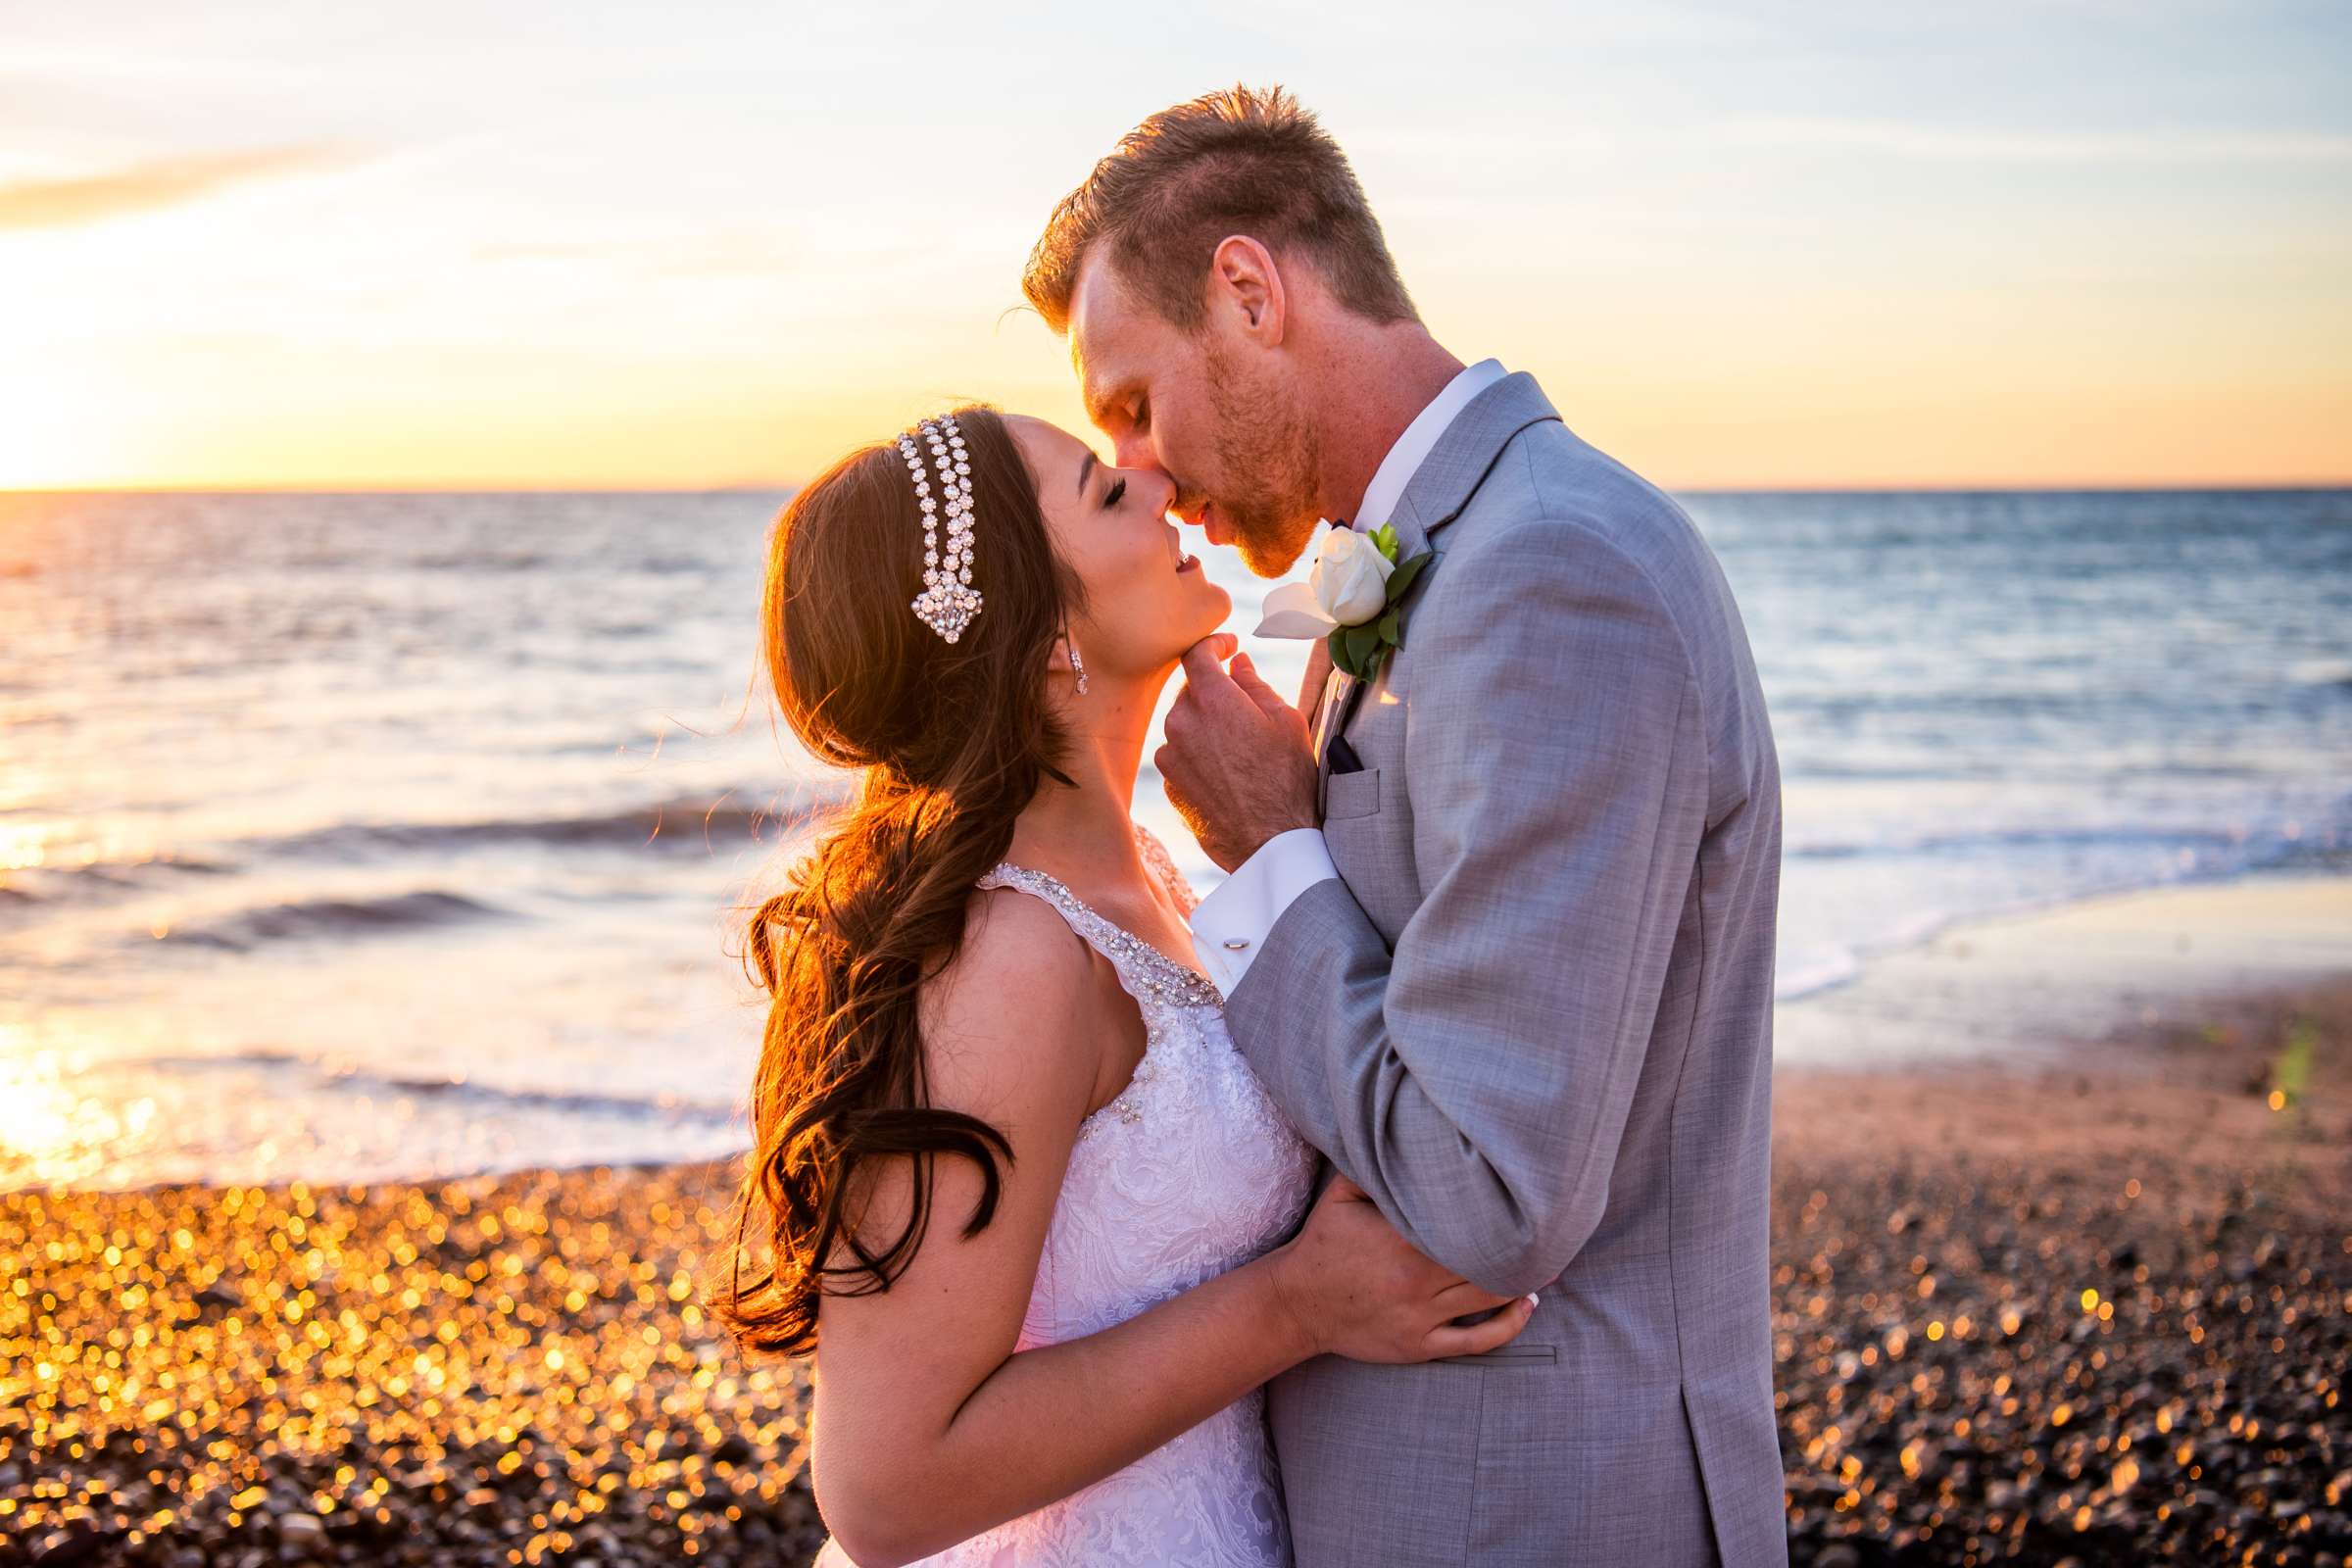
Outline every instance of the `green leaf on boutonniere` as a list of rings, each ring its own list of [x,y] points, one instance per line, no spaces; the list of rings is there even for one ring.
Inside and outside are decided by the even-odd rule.
[[[1393,564],[1396,562],[1400,544],[1393,523],[1385,523],[1370,534],[1371,541],[1384,557]]]
[[[1331,632],[1327,640],[1327,648],[1334,666],[1343,672],[1354,677],[1361,678],[1352,665],[1347,651],[1347,635],[1348,628],[1339,627]]]
[[[1359,624],[1336,627],[1328,636],[1327,645],[1334,666],[1356,679],[1375,680],[1391,650],[1402,647],[1402,600],[1435,557],[1433,552],[1425,552],[1394,567],[1385,586],[1386,609],[1377,617]],[[1393,560],[1397,547],[1393,527],[1386,525],[1369,537]]]
[[[1398,603],[1410,589],[1414,582],[1434,558],[1434,553],[1426,551],[1398,564],[1388,579],[1386,586],[1388,602],[1393,606]]]
[[[1360,661],[1353,650],[1360,640],[1355,634],[1373,632],[1374,628],[1368,625],[1357,627],[1339,627],[1330,634],[1327,645],[1335,667],[1353,678],[1367,680],[1375,676],[1380,654],[1376,636],[1374,640],[1369,659]]]

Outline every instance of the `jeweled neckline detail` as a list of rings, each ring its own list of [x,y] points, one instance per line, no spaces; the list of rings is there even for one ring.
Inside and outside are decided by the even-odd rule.
[[[1028,881],[1064,908],[1079,913],[1099,928],[1102,944],[1116,957],[1128,959],[1146,971],[1143,980],[1153,1001],[1184,1005],[1222,1007],[1223,997],[1205,977],[1099,912],[1054,876],[1004,860],[997,865],[991,877],[1007,882]]]

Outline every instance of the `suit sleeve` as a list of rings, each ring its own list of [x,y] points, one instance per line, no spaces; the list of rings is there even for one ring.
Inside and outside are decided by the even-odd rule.
[[[1424,898],[1391,950],[1344,881],[1317,882],[1285,909],[1227,1004],[1235,1039],[1284,1112],[1425,1253],[1495,1294],[1524,1294],[1557,1278],[1595,1230],[1652,1027],[1704,825],[1707,770],[1697,684],[1685,645],[1654,583],[1615,546],[1572,522],[1525,522],[1444,563],[1405,633],[1411,665],[1403,760],[1415,867]]]

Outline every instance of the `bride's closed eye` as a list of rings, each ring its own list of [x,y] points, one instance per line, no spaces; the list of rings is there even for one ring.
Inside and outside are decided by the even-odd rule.
[[[1127,482],[1123,477],[1112,483],[1105,493],[1102,505],[1105,510],[1116,508],[1122,499],[1127,489]]]

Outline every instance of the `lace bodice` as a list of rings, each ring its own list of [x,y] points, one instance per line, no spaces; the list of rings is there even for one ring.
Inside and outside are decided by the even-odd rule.
[[[1012,888],[1053,905],[1080,937],[1108,960],[1141,1011],[1148,1043],[1128,1087],[1081,1124],[1053,1216],[1017,1347],[1024,1350],[1097,1333],[1256,1256],[1295,1227],[1309,1199],[1314,1156],[1267,1097],[1226,1033],[1219,996],[1205,978],[1100,915],[1053,877],[1006,862],[981,879],[981,888]],[[938,1568],[1085,1568],[1176,1563],[1212,1568],[1285,1568],[1291,1556],[1259,1390],[1097,1485],[925,1560]],[[1156,841],[1138,828],[1146,858],[1189,914],[1192,898]],[[828,1542],[817,1568],[850,1568],[848,1556]]]

